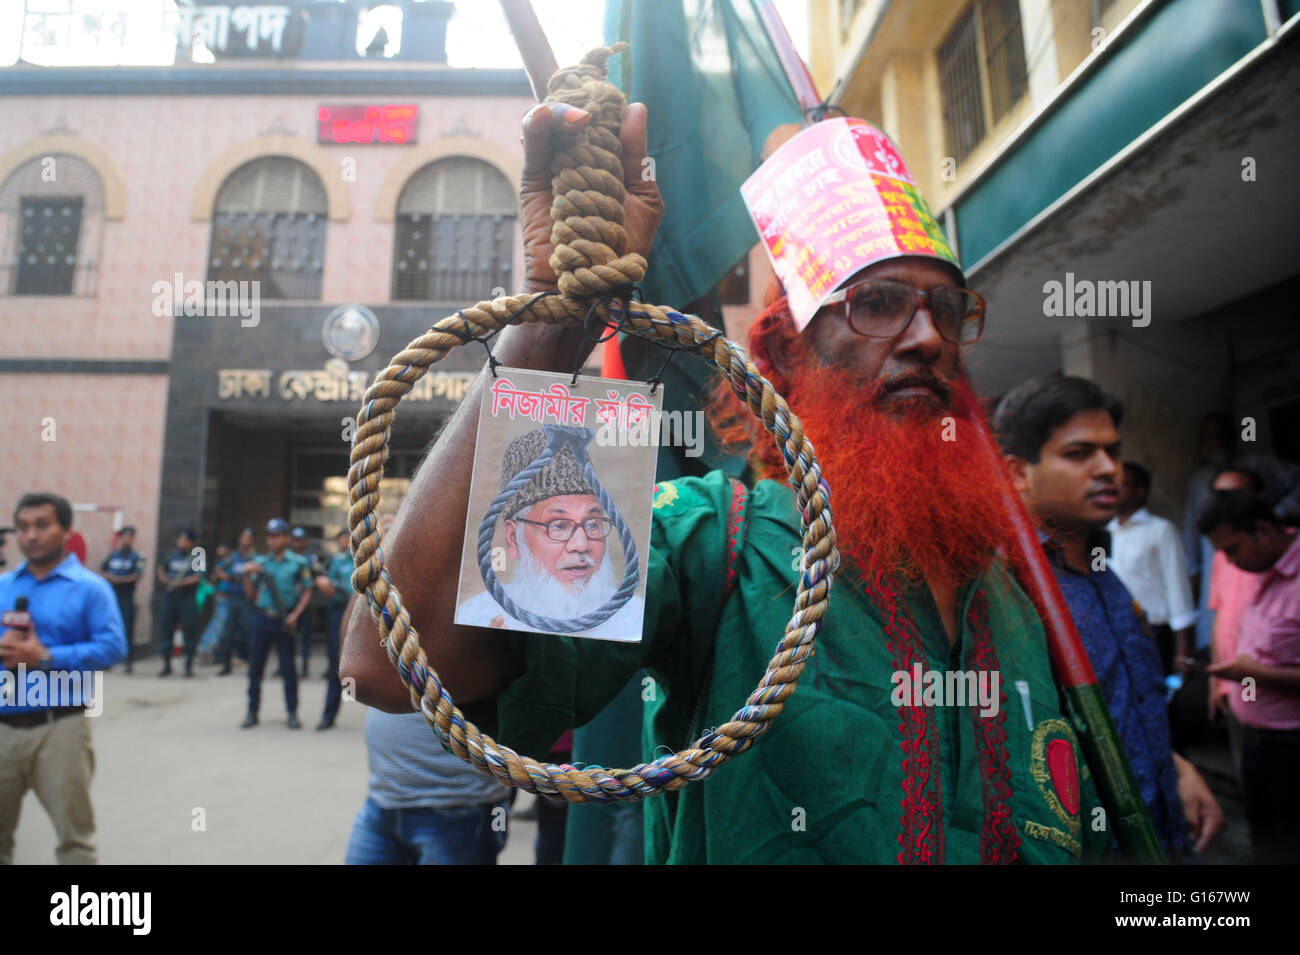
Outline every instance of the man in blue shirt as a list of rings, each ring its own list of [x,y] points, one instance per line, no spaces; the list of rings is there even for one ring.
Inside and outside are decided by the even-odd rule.
[[[123,620],[127,644],[125,671],[131,674],[134,651],[135,593],[136,585],[143,574],[146,558],[144,554],[134,550],[135,528],[127,525],[118,532],[118,548],[106,557],[100,571],[112,586]]]
[[[0,864],[12,863],[14,834],[26,789],[33,788],[52,820],[58,839],[56,858],[62,864],[96,863],[95,828],[89,789],[94,767],[89,716],[103,708],[94,688],[94,672],[123,661],[127,647],[121,614],[110,585],[66,550],[73,520],[69,501],[55,494],[35,493],[21,497],[14,513],[15,532],[25,561],[0,578],[0,608],[6,612],[0,643],[0,660],[5,668],[0,696]],[[26,600],[26,617],[16,610],[20,597]]]
[[[1121,581],[1108,567],[1109,540],[1104,528],[1117,510],[1122,408],[1116,400],[1087,379],[1057,375],[1027,380],[1002,398],[992,422],[1019,493],[1041,524],[1040,537],[1106,700],[1127,757],[1171,861],[1191,861],[1210,844],[1223,828],[1225,816],[1194,766],[1171,750],[1163,674],[1157,649],[1137,606]]]
[[[169,677],[172,671],[173,637],[178,622],[182,630],[185,653],[185,677],[193,677],[193,662],[198,640],[198,610],[196,594],[203,575],[192,566],[195,534],[186,528],[177,534],[175,549],[157,568],[158,582],[166,587],[161,614],[159,640],[163,663],[159,677]]]
[[[269,554],[259,556],[244,571],[245,594],[255,605],[255,619],[249,669],[249,707],[242,728],[257,726],[262,676],[270,647],[275,646],[281,666],[289,728],[296,729],[302,727],[296,713],[298,700],[298,679],[294,661],[294,637],[298,622],[311,598],[313,582],[308,559],[289,550],[290,528],[286,521],[274,517],[266,527]]]

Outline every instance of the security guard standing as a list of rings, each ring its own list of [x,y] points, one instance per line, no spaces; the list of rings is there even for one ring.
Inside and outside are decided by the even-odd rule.
[[[198,610],[196,594],[203,575],[192,568],[192,560],[195,538],[193,531],[184,528],[178,534],[174,551],[157,569],[157,581],[166,587],[162,609],[159,639],[163,662],[163,668],[158,677],[169,677],[172,671],[173,635],[178,622],[182,628],[185,651],[185,677],[193,677],[193,662],[198,640]]]
[[[101,566],[101,573],[112,586],[123,619],[127,648],[124,671],[131,674],[134,648],[133,640],[135,616],[135,587],[143,573],[147,558],[144,554],[134,550],[135,527],[125,525],[118,533],[118,548],[107,556]]]
[[[218,661],[221,665],[218,676],[229,675],[232,671],[232,658],[237,654],[242,659],[248,659],[255,614],[253,603],[246,596],[243,585],[244,571],[256,560],[255,533],[252,527],[245,527],[240,531],[236,549],[218,569],[218,576],[223,580],[222,589],[226,591],[229,604],[227,623],[218,652]],[[227,583],[232,585],[228,590]]]
[[[302,668],[301,677],[305,680],[309,675],[309,662],[310,646],[316,608],[309,604],[299,620],[297,631]],[[308,537],[306,530],[302,527],[297,526],[292,528],[290,546],[294,553],[307,559],[313,580],[323,572],[324,568],[319,566],[316,556],[307,551]]]
[[[269,553],[258,557],[244,571],[245,595],[253,601],[256,609],[249,668],[249,707],[242,728],[257,726],[262,678],[269,649],[275,646],[281,667],[289,729],[302,728],[296,713],[298,700],[298,680],[293,653],[295,632],[302,615],[311,599],[313,583],[308,559],[289,550],[290,530],[288,523],[279,517],[268,522],[266,530]]]
[[[328,620],[328,660],[326,677],[329,681],[324,709],[317,730],[326,730],[334,725],[341,701],[341,685],[338,673],[340,654],[340,628],[352,591],[351,578],[356,566],[349,545],[349,532],[342,529],[336,536],[338,551],[331,559],[326,574],[317,579],[317,589],[330,599],[327,606]]]

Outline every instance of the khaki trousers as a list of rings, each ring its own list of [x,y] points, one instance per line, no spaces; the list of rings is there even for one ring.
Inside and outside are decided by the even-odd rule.
[[[58,839],[56,858],[59,864],[93,864],[97,862],[94,815],[89,794],[94,765],[90,719],[74,714],[32,728],[16,728],[0,722],[0,864],[12,864],[14,837],[24,796],[29,788],[34,791],[53,823]]]

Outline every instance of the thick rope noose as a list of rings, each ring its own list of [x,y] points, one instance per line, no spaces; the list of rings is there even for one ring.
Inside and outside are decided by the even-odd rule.
[[[477,547],[480,574],[489,593],[508,615],[536,629],[564,633],[576,633],[594,628],[612,616],[630,600],[639,582],[639,558],[631,531],[618,508],[597,477],[586,448],[595,435],[590,429],[547,424],[543,426],[547,441],[545,449],[504,487],[491,504],[480,526]],[[568,447],[581,467],[584,478],[618,531],[624,555],[625,571],[621,585],[603,606],[578,618],[563,620],[541,616],[517,605],[501,585],[492,566],[492,550],[497,520],[508,502],[534,478],[563,447]]]
[[[781,712],[813,650],[815,638],[827,608],[832,577],[839,566],[827,487],[802,425],[743,350],[700,319],[669,308],[630,301],[630,290],[645,275],[646,259],[629,250],[623,223],[624,184],[619,133],[626,101],[618,89],[605,81],[607,58],[627,44],[592,49],[579,65],[558,71],[549,82],[546,103],[564,103],[587,110],[592,116],[586,129],[564,131],[552,167],[554,252],[549,262],[558,276],[558,293],[524,294],[484,301],[443,319],[394,357],[367,391],[358,416],[349,469],[351,546],[357,563],[352,586],[367,599],[386,649],[413,699],[446,749],[507,785],[573,802],[623,802],[682,788],[688,782],[705,778],[731,757],[746,751]],[[625,770],[540,763],[497,743],[464,717],[431,668],[399,594],[389,577],[376,514],[395,406],[430,367],[457,346],[489,337],[505,325],[528,321],[580,326],[590,313],[609,326],[611,299],[627,302],[617,310],[617,327],[670,348],[693,351],[716,366],[773,436],[783,454],[801,512],[804,557],[792,616],[760,683],[731,720],[698,739],[688,749]]]

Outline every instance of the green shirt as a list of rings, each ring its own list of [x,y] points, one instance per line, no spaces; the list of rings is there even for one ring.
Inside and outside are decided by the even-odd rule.
[[[294,610],[302,593],[312,587],[313,581],[308,558],[286,549],[282,558],[278,559],[272,553],[255,557],[263,572],[257,583],[256,606],[271,614],[281,613],[286,616]],[[280,608],[278,612],[269,589],[274,584],[280,599]]]
[[[351,579],[355,568],[354,558],[350,551],[341,551],[333,556],[328,568],[328,576],[335,589],[335,594],[331,600],[332,605],[345,605],[350,598],[352,587]]]
[[[646,801],[648,863],[970,863],[1006,861],[1062,864],[1105,857],[1112,834],[1093,827],[1098,798],[1051,672],[1043,629],[1030,601],[1002,565],[996,563],[961,591],[962,632],[951,646],[927,589],[900,592],[891,616],[888,597],[867,598],[866,584],[846,568],[833,583],[830,607],[799,685],[767,732],[707,779]],[[644,759],[681,749],[705,729],[727,722],[758,684],[792,614],[800,552],[798,514],[788,486],[761,481],[748,496],[743,541],[735,556],[736,586],[722,605],[732,487],[724,474],[660,484],[656,489],[643,642],[632,645],[553,635],[519,634],[528,669],[497,700],[498,739],[520,752],[541,754],[565,728],[586,724],[643,665],[654,681],[645,687]],[[998,713],[982,718],[979,706],[895,706],[895,672],[912,672],[915,663],[925,670],[985,670],[1001,676]],[[715,658],[699,725],[690,726],[713,653]]]

